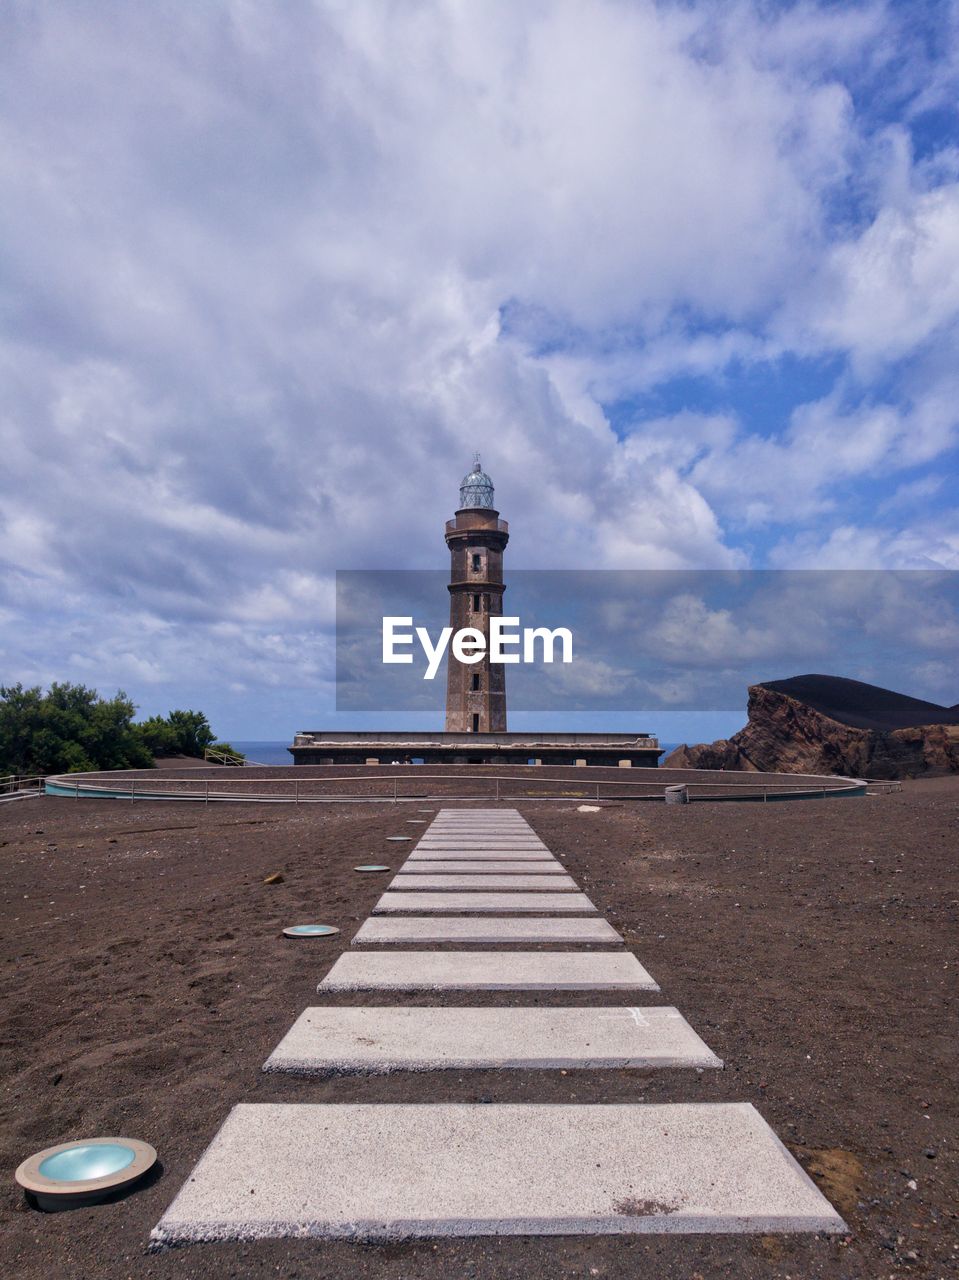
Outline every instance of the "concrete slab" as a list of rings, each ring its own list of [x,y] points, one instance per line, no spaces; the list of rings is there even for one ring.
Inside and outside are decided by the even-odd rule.
[[[476,860],[540,861],[554,856],[547,850],[540,849],[524,850],[444,850],[428,850],[418,846],[410,852],[410,858],[414,858],[418,861],[435,860]]]
[[[530,848],[545,849],[549,847],[539,840],[516,836],[508,837],[463,837],[423,838],[417,842],[421,847],[488,848],[512,848],[523,849]]]
[[[522,819],[490,820],[462,820],[452,821],[435,819],[430,825],[430,830],[451,830],[474,829],[492,830],[501,828],[515,830],[533,830],[530,824]]]
[[[499,818],[504,819],[509,818],[522,820],[522,816],[517,808],[503,806],[471,807],[467,808],[459,807],[440,807],[436,812],[437,820],[454,820],[458,818],[473,817]]]
[[[534,829],[527,823],[521,821],[501,822],[466,822],[444,823],[433,821],[426,830],[431,833],[441,833],[470,831],[493,832],[504,831],[530,833],[535,834]]]
[[[440,844],[427,844],[420,842],[415,847],[417,851],[445,853],[470,853],[485,856],[495,855],[502,852],[518,852],[537,853],[541,856],[551,856],[551,850],[544,844],[513,842],[496,843],[463,841]]]
[[[723,1065],[674,1007],[624,1008],[309,1007],[300,1016],[264,1064],[264,1071],[325,1075],[349,1073],[383,1074],[395,1071],[493,1069],[719,1068]]]
[[[384,916],[368,918],[351,940],[351,945],[382,945],[437,942],[490,944],[555,943],[578,944],[586,943],[623,944],[622,936],[605,920],[597,917],[574,918],[474,917],[447,916],[420,917]]]
[[[567,875],[544,874],[540,875],[515,873],[510,875],[474,874],[467,875],[449,874],[426,875],[422,874],[397,874],[389,884],[389,890],[467,890],[498,889],[519,891],[528,890],[566,891],[578,889],[577,882]]]
[[[495,915],[507,912],[564,913],[595,913],[597,909],[585,894],[568,892],[549,894],[537,891],[529,892],[490,891],[486,892],[441,892],[429,893],[421,891],[401,892],[386,892],[374,906],[372,914],[377,915],[398,912],[412,912],[445,914],[453,912],[478,912]]]
[[[236,1105],[151,1235],[154,1247],[202,1241],[302,1237],[378,1240],[428,1236],[841,1232],[848,1228],[751,1104],[316,1104],[264,1103]]]
[[[440,873],[461,874],[515,874],[519,873],[552,874],[566,874],[565,868],[557,860],[516,861],[418,860],[410,859],[399,868],[401,874],[436,874]]]
[[[529,833],[534,830],[527,823],[518,821],[497,823],[487,822],[467,822],[445,823],[434,822],[429,825],[429,831],[437,833],[455,833],[467,831],[499,832],[504,831],[512,833]]]
[[[631,952],[517,952],[353,951],[342,954],[316,989],[320,992],[374,990],[557,990],[619,990],[658,991],[658,986]]]
[[[512,840],[518,840],[522,842],[531,842],[542,843],[541,839],[536,833],[529,831],[488,831],[472,828],[455,831],[438,832],[431,828],[420,836],[420,841],[439,842],[447,842],[453,840],[463,840],[475,842],[488,841],[498,842]]]
[[[517,841],[521,843],[542,843],[540,838],[527,832],[515,831],[479,832],[471,831],[434,833],[432,831],[421,834],[421,842],[446,843],[464,841],[470,843],[488,842],[497,843]]]
[[[434,840],[422,839],[416,842],[418,847],[436,847],[469,848],[473,847],[490,848],[513,848],[521,850],[532,848],[543,851],[549,848],[542,841],[517,838],[491,840],[487,838],[479,839],[463,837],[461,838],[446,838]]]
[[[548,848],[540,839],[515,836],[509,837],[486,837],[464,836],[462,837],[423,837],[417,843],[419,847],[440,848],[444,847],[463,848],[481,848],[512,847],[520,849],[529,848]]]

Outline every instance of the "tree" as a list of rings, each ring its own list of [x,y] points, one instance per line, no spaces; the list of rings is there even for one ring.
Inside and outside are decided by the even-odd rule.
[[[135,706],[122,690],[109,700],[86,686],[54,682],[45,695],[39,686],[25,689],[21,684],[0,688],[0,773],[43,774],[151,767],[156,756],[181,754],[202,759],[205,749],[215,744],[214,734],[204,713],[191,710],[173,710],[168,717],[155,716],[134,724]],[[219,749],[233,752],[229,745],[220,743]]]
[[[126,768],[147,767],[152,764],[152,755],[133,719],[136,707],[121,690],[113,699],[102,699],[95,690],[83,686],[55,682],[45,695],[39,686],[26,689],[20,684],[0,688],[0,773],[42,774]]]
[[[195,711],[174,710],[170,712],[167,721],[173,733],[177,751],[185,755],[202,758],[205,749],[213,744],[216,738],[205,715]]]
[[[140,722],[138,726],[142,739],[153,757],[161,756],[174,755],[179,752],[177,736],[173,727],[165,717],[153,716],[144,721]]]
[[[244,759],[229,743],[217,742],[205,715],[199,712],[178,710],[170,713],[168,717],[153,716],[136,726],[146,744],[154,756],[184,755],[202,758],[209,747]]]

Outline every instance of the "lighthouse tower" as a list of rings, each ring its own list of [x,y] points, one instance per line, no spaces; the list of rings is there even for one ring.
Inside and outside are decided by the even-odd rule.
[[[461,663],[450,653],[448,661],[446,732],[501,733],[507,730],[505,667],[502,663],[490,664],[488,656],[489,618],[503,614],[503,553],[509,539],[508,523],[500,518],[494,506],[494,486],[489,476],[482,470],[478,453],[471,472],[461,481],[459,506],[454,519],[446,522],[445,538],[451,554],[450,597],[450,624],[455,632],[471,626],[487,637],[487,652],[474,664]]]

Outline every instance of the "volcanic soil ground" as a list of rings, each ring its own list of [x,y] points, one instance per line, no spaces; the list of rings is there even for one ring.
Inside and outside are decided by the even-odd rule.
[[[675,1004],[726,1065],[723,1071],[478,1071],[314,1080],[261,1075],[263,1060],[314,996],[316,983],[370,912],[384,881],[352,870],[369,859],[399,865],[409,847],[384,839],[417,831],[406,819],[428,817],[412,805],[271,807],[42,799],[0,806],[3,983],[0,1274],[6,1280],[117,1280],[177,1277],[391,1278],[596,1277],[707,1280],[717,1277],[942,1277],[957,1274],[956,976],[959,903],[959,779],[908,782],[900,794],[799,803],[668,806],[648,803],[582,814],[567,802],[518,806],[661,984],[658,1002]],[[846,1217],[849,1237],[770,1236],[486,1238],[365,1245],[304,1240],[193,1246],[150,1255],[148,1235],[234,1103],[241,1101],[750,1101],[756,1106]],[[51,1143],[97,1134],[138,1136],[158,1147],[162,1170],[136,1192],[110,1204],[49,1215],[29,1207],[12,1178],[24,1156]],[[330,941],[290,942],[280,927],[309,919],[337,924],[343,931]],[[546,996],[522,993],[446,997],[446,1002],[535,1004]],[[604,1002],[632,1003],[636,997],[602,994]],[[597,995],[566,996],[586,1005]]]

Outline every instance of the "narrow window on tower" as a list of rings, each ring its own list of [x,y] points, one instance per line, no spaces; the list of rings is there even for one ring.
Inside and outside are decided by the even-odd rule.
[[[480,594],[473,594],[472,607],[474,612],[480,612]]]
[[[472,568],[474,572],[479,572],[481,569],[481,555],[478,553],[472,553]]]
[[[474,713],[472,717],[472,732],[476,733],[479,732],[479,713]]]
[[[480,674],[474,673],[471,678],[471,685],[472,691],[480,691]]]

